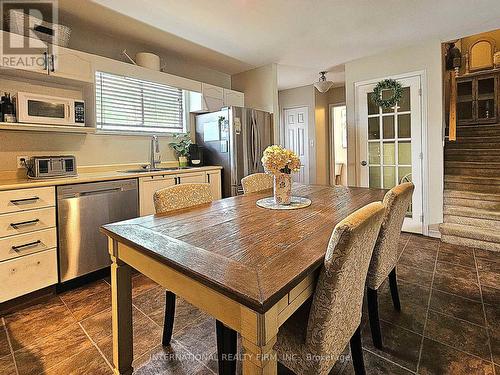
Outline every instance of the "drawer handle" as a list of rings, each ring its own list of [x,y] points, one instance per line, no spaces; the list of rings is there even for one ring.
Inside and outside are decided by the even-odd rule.
[[[36,197],[26,198],[10,200],[11,203],[13,204],[17,204],[26,202],[39,200],[41,198],[34,196]]]
[[[11,223],[10,225],[11,227],[16,228],[19,226],[28,225],[33,225],[39,222],[41,220],[37,219],[33,219],[35,220],[23,221],[25,222]]]
[[[41,240],[39,240],[25,244],[16,246],[12,246],[12,249],[17,252],[18,251],[23,249],[24,248],[29,247],[36,246],[40,244],[41,244]]]

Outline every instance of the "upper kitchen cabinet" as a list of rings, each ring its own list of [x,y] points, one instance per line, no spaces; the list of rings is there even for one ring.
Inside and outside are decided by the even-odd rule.
[[[241,92],[236,91],[228,89],[224,89],[223,91],[224,95],[224,105],[227,106],[231,106],[244,107],[244,94]]]
[[[50,55],[49,74],[58,77],[71,79],[84,82],[94,82],[94,74],[91,56],[85,53],[58,46]]]
[[[190,92],[189,99],[190,112],[197,113],[202,113],[218,111],[223,107],[230,106],[243,106],[244,99],[244,95],[243,93],[227,89],[204,83],[202,83],[201,92]]]
[[[224,105],[224,99],[223,88],[208,84],[202,82],[201,88],[201,92],[190,92],[190,97],[189,101],[190,107],[190,112],[198,113],[211,112],[220,110]]]
[[[5,48],[6,40],[11,48],[20,49],[25,48],[25,46],[32,46],[40,50],[40,54],[27,55],[24,59],[22,54],[16,55],[13,49],[11,58],[4,52],[1,68],[2,75],[3,74],[15,73],[17,71],[23,71],[31,73],[35,73],[48,75],[49,51],[45,44],[39,41],[34,41],[21,35],[11,33],[4,31],[0,31],[0,36],[3,42],[3,48]]]
[[[24,59],[17,57],[15,61],[12,59],[8,60],[9,67],[1,70],[3,74],[47,81],[53,81],[55,80],[47,77],[57,77],[57,83],[63,83],[60,79],[66,79],[84,83],[94,83],[93,70],[92,55],[78,51],[54,45],[46,45],[39,41],[15,34],[6,32],[2,32],[2,37],[8,38],[10,45],[20,48],[24,46],[39,46],[40,55],[27,55]]]

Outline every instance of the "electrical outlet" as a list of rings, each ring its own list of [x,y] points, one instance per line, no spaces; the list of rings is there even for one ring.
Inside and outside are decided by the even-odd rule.
[[[17,168],[25,169],[25,166],[23,162],[28,160],[30,158],[27,156],[17,156]]]

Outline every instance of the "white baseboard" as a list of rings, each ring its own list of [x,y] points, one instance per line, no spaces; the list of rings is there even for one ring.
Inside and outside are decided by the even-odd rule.
[[[428,226],[428,235],[429,237],[438,238],[440,239],[441,237],[441,233],[439,229],[439,224],[433,224]]]

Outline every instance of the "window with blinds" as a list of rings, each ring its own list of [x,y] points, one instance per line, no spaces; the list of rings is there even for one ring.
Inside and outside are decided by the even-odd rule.
[[[96,72],[96,113],[97,129],[120,132],[152,132],[156,133],[179,132],[184,131],[183,94],[182,89],[147,81],[101,72]]]

